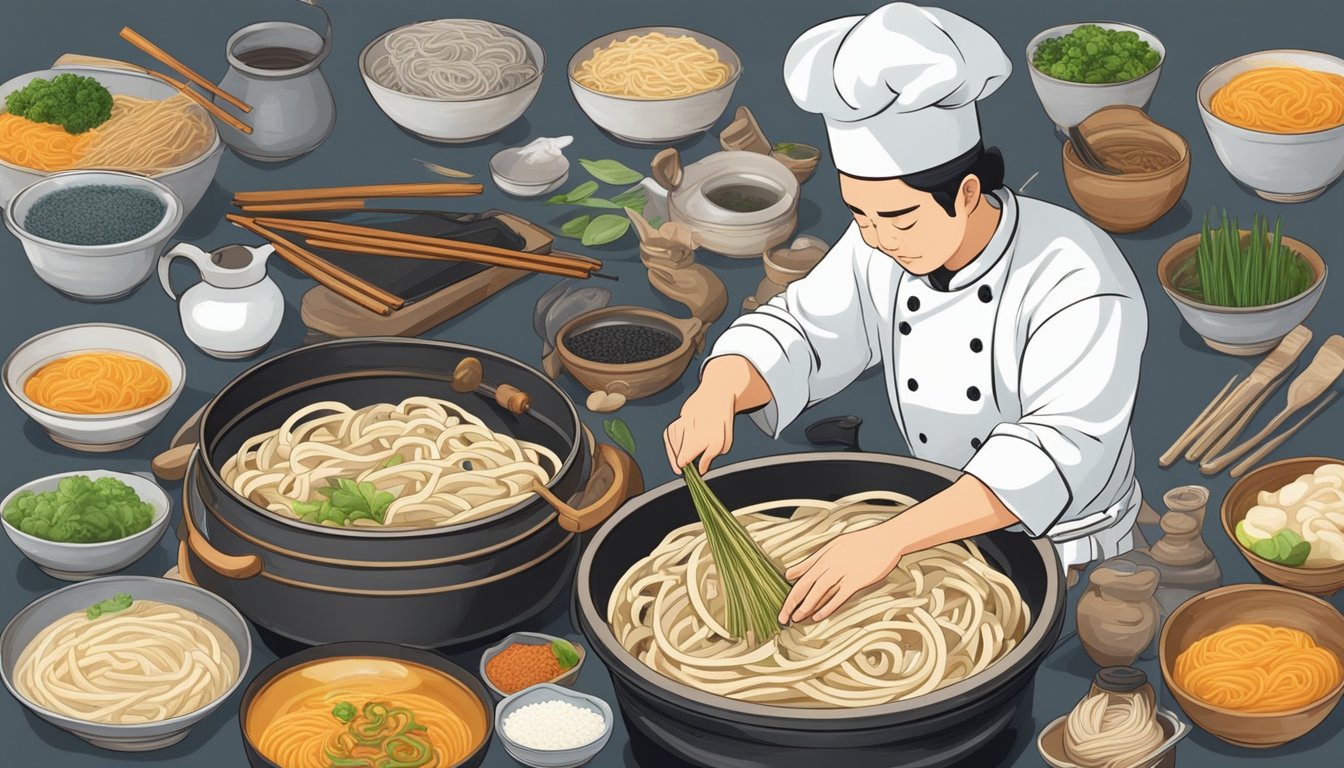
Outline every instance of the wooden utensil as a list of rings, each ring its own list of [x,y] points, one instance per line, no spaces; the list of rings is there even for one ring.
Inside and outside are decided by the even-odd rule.
[[[1268,424],[1255,435],[1222,456],[1200,463],[1201,472],[1209,475],[1216,474],[1250,451],[1282,425],[1294,414],[1314,401],[1329,389],[1344,371],[1344,336],[1335,335],[1328,338],[1318,351],[1309,366],[1293,380],[1289,387],[1286,405]]]
[[[1217,440],[1201,458],[1218,456],[1239,436],[1265,403],[1289,378],[1288,373],[1285,372],[1269,384],[1244,411],[1240,417],[1235,421],[1222,437]]]
[[[313,202],[317,201],[404,197],[411,198],[434,197],[460,197],[481,195],[484,186],[479,183],[447,182],[429,182],[365,185],[236,192],[232,203],[239,206],[262,204]]]
[[[1239,377],[1235,374],[1213,399],[1206,406],[1196,418],[1159,459],[1159,466],[1166,468],[1174,464],[1186,446],[1198,436],[1203,428],[1207,426],[1209,419],[1218,409]]]
[[[177,72],[191,82],[246,113],[250,112],[252,108],[244,102],[223,90],[127,26],[121,30],[120,36],[137,48]]]
[[[53,68],[76,66],[117,69],[122,69],[154,77],[176,88],[210,114],[234,128],[246,134],[251,134],[253,129],[194,90],[187,84],[163,74],[129,63],[106,58],[67,53],[60,56],[53,64]]]
[[[1090,144],[1076,124],[1068,129],[1069,140],[1075,154],[1082,163],[1095,171],[1109,175],[1122,175],[1122,172],[1107,165],[1101,157]]]
[[[1332,391],[1323,399],[1305,416],[1295,424],[1262,446],[1233,468],[1229,473],[1232,478],[1238,478],[1256,465],[1326,408],[1336,399],[1337,393]]]
[[[1298,326],[1285,337],[1262,361],[1217,410],[1185,454],[1185,459],[1196,462],[1206,455],[1209,449],[1254,401],[1263,389],[1295,364],[1312,338],[1311,331],[1304,326]]]

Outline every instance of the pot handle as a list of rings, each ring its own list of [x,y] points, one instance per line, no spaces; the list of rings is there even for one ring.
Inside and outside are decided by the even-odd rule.
[[[196,528],[190,510],[184,508],[182,518],[186,535],[182,545],[188,548],[209,568],[217,573],[230,579],[241,580],[259,575],[264,568],[260,557],[253,555],[234,556],[225,554],[216,549]],[[185,549],[180,554],[185,558]],[[182,572],[189,573],[189,569]]]
[[[846,451],[860,451],[858,437],[859,429],[862,424],[862,419],[852,415],[824,418],[808,426],[805,431],[808,441],[815,446],[837,446]]]
[[[597,527],[630,498],[643,491],[643,477],[638,465],[628,453],[606,443],[598,444],[594,452],[594,468],[590,479],[598,476],[604,468],[609,468],[612,474],[610,485],[589,505],[579,510],[560,499],[546,487],[539,484],[535,486],[536,492],[557,510],[560,525],[563,529],[572,533],[582,533]]]
[[[211,255],[194,245],[184,242],[178,244],[159,258],[158,267],[158,273],[163,290],[175,301],[180,297],[174,292],[170,283],[169,268],[172,261],[176,258],[186,258],[192,261],[203,276],[209,270],[213,267]]]

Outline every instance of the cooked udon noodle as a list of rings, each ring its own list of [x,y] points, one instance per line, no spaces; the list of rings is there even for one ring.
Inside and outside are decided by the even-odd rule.
[[[1080,768],[1128,768],[1138,764],[1164,741],[1164,731],[1157,718],[1155,704],[1149,693],[1097,691],[1084,698],[1068,715],[1065,726],[1064,747],[1066,756]]]
[[[630,568],[613,590],[606,615],[618,642],[649,667],[676,681],[702,691],[739,700],[775,705],[842,708],[877,705],[923,695],[981,672],[1016,647],[1030,622],[1029,612],[1013,582],[989,565],[972,542],[951,543],[906,555],[884,584],[859,594],[828,619],[789,626],[767,644],[731,640],[720,621],[724,606],[702,525],[696,523],[673,530],[653,552]],[[765,551],[782,567],[797,563],[837,535],[874,526],[915,503],[902,494],[875,491],[852,495],[833,502],[802,499],[774,501],[734,511]],[[769,511],[796,508],[791,517],[777,517]]]
[[[663,99],[683,97],[710,91],[724,84],[732,74],[730,66],[720,59],[718,52],[688,35],[670,36],[660,32],[652,32],[642,35],[634,35],[594,50],[592,56],[578,65],[572,75],[577,84],[598,92],[641,99]]]
[[[533,495],[535,483],[548,483],[562,463],[559,457],[546,447],[492,431],[480,419],[451,402],[429,397],[410,397],[398,404],[380,403],[356,409],[336,401],[319,402],[298,410],[277,429],[248,438],[221,469],[222,478],[238,493],[273,512],[297,518],[292,504],[320,499],[319,491],[337,478],[372,483],[376,489],[395,496],[384,516],[382,526],[429,527],[466,523],[508,508]],[[378,522],[361,518],[352,525],[377,526]]]
[[[39,633],[20,655],[15,667],[15,687],[27,700],[44,709],[86,722],[125,724],[157,722],[192,713],[219,698],[239,678],[240,666],[237,648],[220,628],[191,610],[151,600],[136,600],[127,610],[90,619],[84,610],[64,616]]]
[[[415,96],[444,99],[465,99],[487,97],[514,90],[537,75],[538,67],[522,40],[508,30],[490,22],[467,19],[443,19],[415,24],[389,32],[384,42],[385,52],[371,61],[369,67],[371,77],[384,87]]]

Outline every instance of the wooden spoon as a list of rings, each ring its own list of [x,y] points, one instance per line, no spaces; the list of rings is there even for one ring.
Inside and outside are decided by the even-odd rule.
[[[1207,475],[1217,474],[1254,448],[1288,420],[1295,413],[1313,402],[1331,387],[1344,371],[1344,336],[1334,335],[1327,339],[1318,351],[1309,366],[1293,380],[1289,387],[1286,406],[1262,430],[1230,451],[1217,458],[1201,463],[1200,470]]]

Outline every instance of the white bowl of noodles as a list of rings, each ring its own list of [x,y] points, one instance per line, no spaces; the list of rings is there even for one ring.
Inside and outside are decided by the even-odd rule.
[[[404,25],[379,35],[364,48],[359,57],[359,68],[368,91],[383,112],[400,127],[426,140],[448,143],[468,143],[498,133],[522,116],[539,91],[545,67],[545,52],[535,40],[507,26],[473,19],[441,19]]]
[[[95,156],[91,148],[90,166],[103,170],[120,170],[150,177],[164,184],[181,200],[184,217],[192,211],[212,182],[225,148],[213,123],[200,107],[184,112],[202,119],[182,118],[183,111],[172,109],[159,118],[146,117],[135,122],[121,120],[133,105],[145,106],[148,100],[165,101],[179,94],[176,89],[148,75],[131,70],[76,66],[62,67],[20,75],[0,85],[0,114],[4,98],[38,78],[48,79],[66,73],[95,78],[112,94],[115,102],[113,118],[93,130],[106,133],[119,121],[125,124],[115,127],[116,146],[106,145]],[[0,147],[0,206],[6,206],[17,192],[53,173],[86,167],[81,165],[44,170],[5,159],[13,154]],[[0,130],[0,142],[12,140],[6,132]],[[154,146],[149,146],[148,138],[158,138]],[[152,136],[144,135],[143,127],[147,125]]]
[[[1276,202],[1300,202],[1315,198],[1344,174],[1344,122],[1323,120],[1299,130],[1280,123],[1273,110],[1285,108],[1305,113],[1314,105],[1322,109],[1344,109],[1344,96],[1338,88],[1331,94],[1302,92],[1298,100],[1287,94],[1292,83],[1263,83],[1280,95],[1269,109],[1252,93],[1243,94],[1244,104],[1227,106],[1220,117],[1220,107],[1213,105],[1214,96],[1240,76],[1259,70],[1288,67],[1299,68],[1338,78],[1344,76],[1344,59],[1325,53],[1302,50],[1267,50],[1236,57],[1208,71],[1197,88],[1198,110],[1218,158],[1233,177],[1265,199]],[[1256,116],[1253,123],[1232,114],[1233,108]],[[1316,99],[1315,105],[1305,100],[1309,97]]]
[[[109,576],[69,586],[37,599],[13,617],[0,635],[0,676],[11,694],[38,717],[99,747],[112,750],[134,752],[162,749],[184,739],[189,729],[210,715],[241,683],[251,660],[252,643],[248,624],[230,604],[210,592],[184,582],[145,576]],[[130,605],[88,617],[87,608],[129,595]],[[54,653],[77,659],[80,675],[73,675],[67,664],[40,664]],[[100,622],[117,622],[120,632],[94,635]],[[154,674],[178,679],[151,680]],[[98,660],[115,659],[116,668]]]
[[[573,95],[584,113],[600,128],[619,139],[637,144],[663,144],[679,141],[708,130],[725,111],[742,71],[741,60],[728,45],[708,35],[678,27],[641,27],[610,33],[589,42],[573,55],[568,66],[568,78]]]

